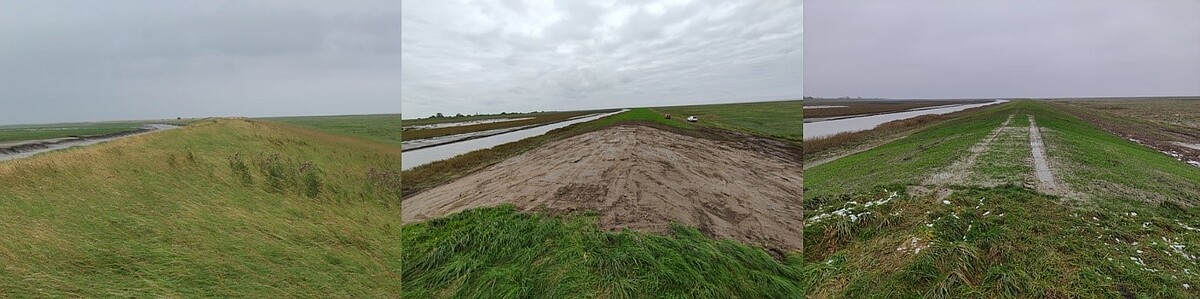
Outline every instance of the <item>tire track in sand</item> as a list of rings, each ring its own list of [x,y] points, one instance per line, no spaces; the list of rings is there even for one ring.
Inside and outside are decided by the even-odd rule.
[[[1040,130],[1035,121],[1035,117],[1031,115],[1027,115],[1030,125],[1029,124],[1030,143],[1033,159],[1035,176],[1038,181],[1037,189],[1044,192],[1056,194],[1062,190],[1047,162],[1045,151],[1045,145],[1040,133]]]
[[[971,169],[976,163],[976,161],[981,154],[987,151],[991,144],[1010,123],[1014,115],[1010,114],[1002,124],[992,131],[983,139],[969,149],[970,154],[962,159],[955,162],[941,171],[933,174],[926,179],[924,185],[937,185],[960,184],[966,181]]]

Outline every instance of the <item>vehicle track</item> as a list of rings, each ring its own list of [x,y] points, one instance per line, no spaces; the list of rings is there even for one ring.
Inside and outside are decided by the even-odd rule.
[[[969,149],[970,154],[946,167],[945,169],[929,176],[923,183],[926,185],[940,185],[961,184],[965,182],[977,160],[979,156],[988,150],[992,142],[1001,134],[1011,121],[1014,115],[1010,114],[1002,124],[992,131],[984,138]]]
[[[1055,194],[1061,193],[1062,189],[1055,178],[1053,173],[1047,161],[1045,151],[1045,145],[1036,122],[1035,117],[1031,115],[1027,115],[1029,123],[1030,144],[1033,158],[1034,170],[1034,174],[1038,181],[1037,189],[1044,192]]]

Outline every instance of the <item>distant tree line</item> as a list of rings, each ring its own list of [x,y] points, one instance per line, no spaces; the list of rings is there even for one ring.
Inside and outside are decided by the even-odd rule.
[[[465,115],[461,113],[458,113],[453,116],[446,116],[442,113],[436,113],[436,114],[426,118],[427,119],[453,118],[458,118],[470,116],[475,116],[498,115],[521,114],[523,113],[517,112],[502,112],[495,114],[480,114],[478,113],[470,115]],[[546,111],[532,111],[531,113],[543,113]]]

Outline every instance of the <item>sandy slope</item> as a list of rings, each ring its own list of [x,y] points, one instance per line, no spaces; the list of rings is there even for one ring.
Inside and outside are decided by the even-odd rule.
[[[444,216],[470,208],[510,203],[523,210],[545,209],[556,212],[589,210],[599,212],[601,226],[610,229],[628,228],[647,231],[667,232],[672,220],[695,227],[712,236],[763,245],[774,250],[789,251],[801,248],[802,218],[802,169],[798,159],[790,160],[763,154],[752,145],[690,137],[644,126],[617,126],[551,143],[452,182],[415,195],[404,200],[403,215],[406,224]]]

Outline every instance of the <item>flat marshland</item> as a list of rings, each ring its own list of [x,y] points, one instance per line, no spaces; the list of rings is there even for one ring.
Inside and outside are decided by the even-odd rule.
[[[1199,296],[1200,228],[1200,170],[1168,155],[1103,130],[1062,104],[1034,101],[1019,101],[980,109],[936,123],[904,137],[805,170],[806,190],[805,256],[807,263],[822,265],[813,272],[810,296],[986,297],[1009,298],[1052,297],[1128,297],[1187,298]]]
[[[183,125],[190,121],[163,120],[161,121],[131,121],[109,122],[77,123],[40,124],[32,125],[6,125],[0,126],[0,144],[12,143],[22,141],[49,139],[80,136],[101,135],[136,130],[147,124],[168,124]]]
[[[420,297],[468,297],[491,296],[528,297],[797,297],[804,293],[801,281],[806,276],[800,260],[799,227],[801,189],[799,143],[747,132],[768,132],[780,122],[798,122],[798,115],[773,121],[766,117],[778,104],[729,104],[690,110],[670,108],[635,108],[623,113],[550,131],[546,134],[424,165],[403,172],[405,216],[405,295]],[[700,123],[685,122],[686,114],[701,115]],[[779,136],[801,136],[780,131]]]
[[[261,118],[265,120],[274,121],[323,131],[336,134],[340,134],[360,137],[382,142],[399,144],[401,137],[399,132],[401,127],[399,114],[377,114],[375,115],[347,115],[325,116],[305,116]]]
[[[1113,134],[1152,148],[1195,166],[1200,166],[1200,97],[1170,97],[1166,98],[1117,98],[1082,100],[1066,100],[1058,102],[1064,110],[1072,113]]]
[[[240,119],[203,120],[183,128],[135,136],[96,145],[66,149],[23,159],[0,162],[0,239],[0,296],[22,294],[50,297],[119,297],[142,296],[171,297],[390,297],[400,292],[399,150],[392,144],[263,121]]]

